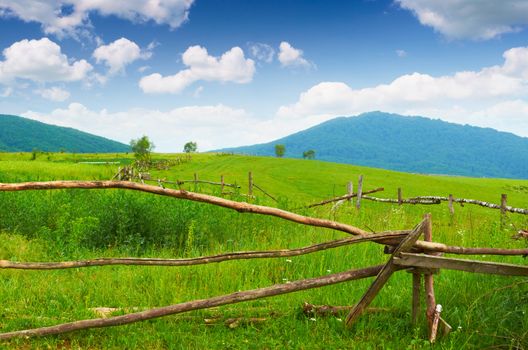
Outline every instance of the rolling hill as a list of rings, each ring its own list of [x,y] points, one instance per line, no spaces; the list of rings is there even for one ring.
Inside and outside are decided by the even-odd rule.
[[[455,124],[421,117],[410,117],[380,112],[371,112],[352,117],[339,117],[302,131],[268,143],[220,150],[241,154],[271,156],[275,154],[274,148],[275,144],[284,144],[286,148],[286,157],[301,158],[304,151],[315,149],[316,158],[321,160],[389,169],[408,172],[485,177],[516,178],[528,179],[528,139],[492,129]]]
[[[129,146],[118,142],[70,128],[55,126],[16,116],[0,114],[0,151],[9,152],[29,152],[35,149],[51,152],[57,152],[61,151],[77,153],[96,153],[125,152],[129,151]]]

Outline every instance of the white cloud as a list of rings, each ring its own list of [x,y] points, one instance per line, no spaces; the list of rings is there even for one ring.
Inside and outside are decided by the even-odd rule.
[[[127,143],[132,139],[144,134],[149,136],[156,145],[156,150],[162,152],[176,152],[181,151],[185,142],[192,140],[197,142],[200,150],[204,150],[235,145],[241,145],[263,140],[259,129],[254,127],[259,121],[243,109],[234,108],[220,104],[209,106],[185,106],[166,111],[151,109],[135,108],[125,111],[113,112],[103,109],[98,111],[92,110],[79,103],[70,103],[68,108],[56,109],[49,113],[38,113],[31,110],[21,114],[29,118],[52,124],[71,127]],[[119,128],[114,127],[119,124]]]
[[[69,81],[78,81],[84,79],[93,68],[87,61],[83,60],[74,61],[61,52],[61,47],[47,38],[43,38],[39,40],[29,40],[25,39],[15,43],[2,51],[6,60],[0,61],[0,82],[5,84],[13,82],[16,79],[25,79],[40,82]]]
[[[528,25],[528,2],[524,0],[450,0],[446,1],[430,0],[394,0],[403,8],[412,11],[421,24],[431,27],[449,38],[460,39],[464,38],[485,40],[494,38],[506,33],[517,32]]]
[[[395,51],[396,55],[401,58],[405,57],[407,56],[407,52],[405,50],[399,49]]]
[[[61,102],[66,100],[70,97],[70,93],[67,91],[58,87],[50,87],[52,88],[44,89],[39,89],[35,91],[38,94],[44,98],[52,101]]]
[[[124,71],[125,66],[139,59],[147,59],[151,57],[151,52],[148,50],[142,52],[140,48],[136,43],[125,38],[120,38],[107,45],[102,45],[95,49],[92,56],[95,58],[97,63],[105,63],[109,69],[108,75],[113,75]]]
[[[281,119],[303,121],[308,117],[313,120],[322,121],[340,115],[351,115],[374,110],[380,110],[404,114],[417,114],[444,119],[455,122],[496,128],[528,136],[528,115],[515,110],[512,106],[519,107],[521,102],[528,98],[528,47],[521,47],[508,50],[503,54],[504,60],[503,65],[486,67],[478,71],[464,71],[445,76],[435,77],[426,74],[414,73],[401,76],[389,83],[355,90],[343,82],[322,82],[303,92],[294,104],[280,107],[276,115]]]
[[[142,66],[137,69],[138,72],[143,73],[147,70],[151,68],[150,66],[146,65],[144,66]]]
[[[303,57],[303,50],[297,49],[292,46],[287,42],[284,41],[280,43],[279,48],[278,59],[283,67],[289,66],[297,66],[309,68],[314,65]]]
[[[183,63],[189,68],[170,76],[163,76],[158,73],[151,74],[142,78],[139,83],[140,88],[146,93],[178,93],[193,83],[200,80],[242,83],[247,83],[252,80],[255,70],[255,62],[250,59],[246,59],[241,48],[235,47],[226,52],[219,58],[209,55],[206,49],[200,46],[191,46],[183,53],[182,58]]]
[[[275,55],[275,50],[270,45],[262,43],[250,43],[249,46],[249,50],[253,58],[254,58],[259,61],[262,61],[267,63],[271,63],[272,62]]]
[[[69,35],[76,36],[79,32],[90,28],[89,14],[94,11],[103,16],[114,16],[134,22],[143,22],[152,21],[158,24],[165,24],[175,29],[188,19],[189,11],[194,0],[115,0],[111,1],[95,0],[0,0],[0,15],[17,17],[26,22],[39,22],[46,34],[54,34],[60,36]]]

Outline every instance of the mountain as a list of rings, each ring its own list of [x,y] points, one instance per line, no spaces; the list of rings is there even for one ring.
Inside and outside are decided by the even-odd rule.
[[[286,157],[301,158],[304,151],[313,149],[317,159],[335,162],[369,166],[408,172],[486,177],[515,178],[528,179],[528,139],[492,129],[456,124],[420,117],[411,117],[379,112],[370,112],[352,117],[339,117],[302,131],[269,143],[225,149],[220,151],[256,155],[271,156],[275,155],[274,145],[279,144],[285,145]]]
[[[29,152],[35,149],[43,151],[56,152],[63,151],[75,153],[94,153],[127,152],[130,150],[129,146],[118,142],[70,128],[55,126],[16,116],[0,114],[0,151],[9,152]]]

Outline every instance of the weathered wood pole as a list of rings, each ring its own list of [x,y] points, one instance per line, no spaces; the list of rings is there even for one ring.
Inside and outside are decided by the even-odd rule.
[[[231,304],[300,291],[374,276],[382,270],[383,265],[379,265],[370,267],[342,272],[325,276],[294,281],[288,283],[250,290],[242,291],[200,300],[195,300],[123,315],[106,318],[89,319],[61,324],[53,326],[22,330],[4,333],[0,333],[0,340],[22,337],[22,338],[60,334],[77,330],[104,327],[117,326],[180,313],[189,311],[215,307],[223,305]]]
[[[501,213],[501,227],[504,226],[505,222],[506,213],[507,199],[507,194],[501,194],[501,205],[500,209]]]
[[[433,335],[432,333],[433,329],[433,320],[434,314],[436,307],[436,303],[434,291],[434,278],[432,273],[424,273],[424,279],[426,298],[426,303],[427,307],[426,309],[426,313],[429,329],[429,335],[430,341]],[[424,239],[427,243],[432,241],[432,221],[431,214],[429,213],[425,214],[424,218],[426,221],[424,232]]]
[[[453,197],[453,195],[451,194],[449,194],[448,203],[449,210],[451,215],[454,215]]]
[[[351,197],[353,193],[353,185],[352,181],[349,181],[347,184],[347,192],[348,196],[351,196],[348,198],[348,202],[351,202]]]
[[[224,180],[224,175],[221,175],[220,181],[221,183],[221,193],[223,196],[224,192],[225,183]]]
[[[250,170],[248,173],[248,200],[253,194],[253,178],[252,173]]]
[[[420,300],[421,278],[421,274],[413,271],[412,276],[413,287],[412,302],[412,325],[416,325],[418,320],[418,316],[420,312]]]
[[[402,197],[402,192],[401,188],[398,188],[398,194],[397,192],[398,198],[398,205],[402,205],[403,200]]]
[[[363,183],[363,175],[360,175],[359,177],[358,184],[357,197],[356,208],[359,210],[361,206],[362,189]]]

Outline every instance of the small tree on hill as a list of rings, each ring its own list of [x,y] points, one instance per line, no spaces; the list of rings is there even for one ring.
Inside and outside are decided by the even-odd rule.
[[[144,135],[140,138],[131,140],[130,143],[131,148],[134,153],[135,158],[140,162],[144,163],[149,164],[151,160],[151,153],[155,146],[149,139],[148,137]]]
[[[275,144],[275,152],[276,156],[280,158],[284,156],[286,151],[285,145],[281,144],[277,144],[276,146]]]
[[[197,151],[197,144],[196,142],[188,141],[184,146],[184,152],[187,153],[193,153]]]
[[[303,152],[303,158],[306,159],[314,159],[315,157],[315,151],[313,150],[308,150]]]

